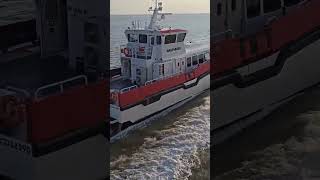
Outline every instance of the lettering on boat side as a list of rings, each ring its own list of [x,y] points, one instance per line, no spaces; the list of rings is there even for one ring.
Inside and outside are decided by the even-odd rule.
[[[30,155],[32,154],[32,150],[30,149],[32,149],[30,145],[22,143],[12,139],[4,137],[5,136],[0,136],[0,146],[4,146],[18,151]]]
[[[73,13],[73,15],[87,15],[88,13],[88,11],[86,9],[78,8],[70,6],[68,6],[68,12]]]
[[[175,47],[177,48],[167,49],[168,54],[170,52],[181,50],[181,47]]]

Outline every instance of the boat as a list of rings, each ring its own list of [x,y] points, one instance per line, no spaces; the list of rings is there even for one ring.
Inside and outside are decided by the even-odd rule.
[[[280,106],[286,103],[309,88],[317,85],[320,81],[320,50],[320,1],[316,0],[245,0],[241,1],[213,1],[213,36],[211,40],[213,56],[211,67],[211,91],[213,102],[212,116],[214,140],[215,145],[221,143],[259,120],[263,119]]]
[[[140,22],[133,22],[132,27],[128,27],[124,33],[128,42],[120,47],[120,55],[121,67],[112,70],[112,76],[110,84],[110,128],[111,142],[126,137],[129,133],[135,129],[144,127],[150,121],[158,118],[177,108],[196,97],[210,88],[210,51],[209,44],[189,43],[185,42],[188,31],[183,29],[162,27],[159,22],[164,19],[166,14],[162,13],[163,3],[156,0],[154,5],[148,9],[153,13],[149,25],[142,26]]]
[[[0,177],[18,180],[66,180],[72,179],[83,180],[104,179],[108,177],[107,170],[109,166],[108,159],[109,136],[108,119],[108,102],[109,82],[107,75],[109,68],[106,62],[108,55],[106,51],[108,35],[107,20],[107,2],[102,0],[92,0],[88,4],[86,0],[66,1],[41,0],[35,1],[37,6],[36,19],[9,24],[0,27],[0,36],[11,41],[0,41],[0,68]]]

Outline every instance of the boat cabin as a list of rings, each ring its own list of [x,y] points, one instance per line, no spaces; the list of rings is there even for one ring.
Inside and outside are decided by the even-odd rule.
[[[126,46],[123,46],[121,56],[122,68],[122,72],[123,76],[127,78],[132,80],[135,84],[139,85],[143,84],[148,81],[170,75],[176,73],[175,68],[173,65],[173,61],[179,61],[179,57],[186,53],[184,42],[187,32],[186,30],[176,29],[147,30],[133,30],[129,29],[125,31],[128,42]]]
[[[133,22],[131,27],[124,31],[127,39],[127,44],[121,46],[121,51],[120,55],[121,61],[121,77],[118,79],[111,82],[111,91],[116,91],[125,92],[135,88],[149,84],[159,80],[165,79],[180,74],[190,72],[203,63],[209,61],[209,46],[205,47],[200,45],[192,45],[196,47],[190,48],[190,45],[184,42],[187,35],[187,30],[171,28],[164,28],[159,26],[157,21],[164,19],[164,14],[159,13],[162,9],[162,3],[155,1],[155,7],[150,7],[149,11],[154,11],[149,25],[142,28],[141,27],[139,22]]]
[[[129,29],[124,32],[128,41],[127,45],[121,47],[121,54],[122,74],[123,78],[130,80],[135,85],[140,86],[155,80],[164,78],[190,71],[195,67],[209,59],[209,54],[208,50],[202,52],[200,48],[197,49],[198,51],[193,50],[192,52],[185,46],[185,39],[187,34],[187,30],[177,29],[142,30],[135,30]]]

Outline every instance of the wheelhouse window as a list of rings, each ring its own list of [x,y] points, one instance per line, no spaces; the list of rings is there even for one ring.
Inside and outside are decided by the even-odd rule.
[[[301,0],[284,0],[284,6],[289,7],[297,4],[301,2]]]
[[[217,5],[217,16],[221,16],[222,12],[222,4],[219,2]]]
[[[98,32],[98,25],[93,23],[85,23],[84,27],[85,35],[85,41],[90,42],[96,44],[98,44],[100,39],[99,40],[98,34],[99,30]]]
[[[162,63],[162,75],[166,74],[165,73],[164,63],[163,65]]]
[[[176,43],[176,36],[177,38],[176,34],[172,34],[174,35],[167,35],[165,38],[165,44],[169,44]]]
[[[159,67],[159,74],[160,76],[164,75],[164,64],[160,64]]]
[[[140,76],[141,74],[141,69],[136,69],[136,74]]]
[[[161,36],[157,36],[156,41],[157,41],[157,45],[161,45],[162,43],[162,37]]]
[[[194,66],[198,64],[198,60],[197,56],[193,56],[192,59],[192,65]]]
[[[237,7],[237,3],[236,5],[237,1],[238,0],[232,0],[231,5],[232,11],[235,11]]]
[[[151,38],[151,45],[154,45],[154,39],[156,38],[152,37]]]
[[[180,33],[179,35],[178,33],[177,42],[184,42],[186,35],[186,33]]]
[[[200,64],[204,63],[205,59],[205,55],[204,54],[200,54],[199,56],[198,54],[199,64]]]
[[[191,67],[191,57],[188,57],[187,60],[187,67]]]
[[[257,53],[258,48],[257,39],[254,38],[250,40],[251,53],[253,54]]]
[[[247,7],[247,18],[253,18],[259,16],[261,14],[260,9],[261,11],[260,6],[260,0],[248,0],[246,1]]]
[[[137,35],[135,34],[128,34],[128,41],[131,42],[138,42]]]
[[[146,44],[147,43],[147,39],[148,39],[147,35],[143,34],[140,34],[139,37],[139,43],[142,43]]]
[[[263,1],[264,9],[264,13],[267,13],[275,11],[280,9],[281,7],[281,0],[265,0]]]

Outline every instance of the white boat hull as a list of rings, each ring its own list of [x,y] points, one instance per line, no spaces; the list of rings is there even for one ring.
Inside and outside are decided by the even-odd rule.
[[[199,80],[198,84],[196,86],[186,89],[181,88],[161,96],[160,100],[146,106],[142,104],[133,107],[123,111],[121,111],[118,109],[112,109],[113,112],[114,110],[118,111],[118,121],[122,123],[129,122],[135,123],[136,122],[163,110],[178,103],[186,100],[198,95],[210,87],[210,76],[209,74]],[[196,78],[195,80],[191,80],[191,82],[186,82],[185,85],[189,85],[191,83],[196,83]]]
[[[141,125],[140,123],[148,120],[152,118],[158,117],[164,115],[191,100],[210,88],[210,74],[208,74],[203,77],[199,79],[197,85],[187,88],[188,89],[181,88],[168,93],[161,96],[160,100],[145,106],[146,105],[141,104],[128,109],[121,111],[119,107],[111,106],[111,117],[115,118],[120,123],[124,123],[129,122],[133,124],[138,123]],[[195,79],[185,83],[185,86],[196,83],[198,79]],[[119,139],[119,136],[124,136],[123,133],[125,132],[121,132],[113,138]],[[131,127],[127,129],[133,129]]]

